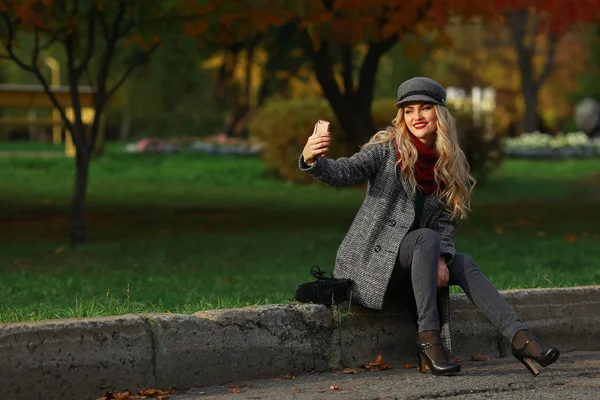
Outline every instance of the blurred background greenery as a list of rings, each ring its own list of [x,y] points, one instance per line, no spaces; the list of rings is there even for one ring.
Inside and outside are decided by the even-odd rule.
[[[147,0],[103,2],[70,1],[62,3],[25,1],[2,3],[0,29],[0,232],[0,322],[152,311],[191,312],[207,308],[290,301],[296,285],[309,279],[308,269],[315,264],[332,271],[335,253],[364,195],[364,188],[328,189],[297,170],[297,159],[316,119],[331,120],[334,142],[329,157],[349,156],[374,132],[392,123],[397,85],[414,76],[430,76],[448,88],[448,105],[458,121],[462,147],[480,184],[474,191],[472,217],[461,224],[455,239],[459,251],[471,253],[495,285],[503,288],[599,284],[600,278],[599,230],[600,210],[600,105],[600,3],[583,10],[570,1],[529,2],[504,0],[479,3],[407,0],[396,4],[384,1],[158,1],[150,8]],[[57,77],[72,103],[83,86],[96,88],[92,108],[104,143],[93,148],[87,138],[93,122],[79,129],[75,118],[60,120],[60,138],[53,136],[52,107],[10,107],[16,100],[15,88],[49,95]],[[74,241],[72,221],[80,219],[88,234]],[[71,137],[76,139],[70,158],[64,154]],[[85,108],[73,105],[73,115],[85,115]],[[108,74],[101,74],[105,60],[110,60]]]

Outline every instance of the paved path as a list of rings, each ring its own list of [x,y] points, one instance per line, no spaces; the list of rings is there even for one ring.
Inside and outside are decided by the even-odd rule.
[[[228,385],[215,386],[191,390],[184,394],[169,395],[171,400],[238,399],[376,399],[384,400],[401,399],[431,399],[450,398],[454,400],[492,399],[496,400],[539,399],[600,399],[600,352],[574,352],[563,356],[553,365],[543,370],[537,377],[533,378],[525,368],[512,357],[484,362],[464,361],[461,374],[453,377],[437,377],[430,374],[420,374],[414,369],[395,368],[381,372],[362,372],[358,374],[342,375],[327,373],[315,375],[299,375],[294,380],[286,379],[276,379],[257,380],[237,383],[230,385],[239,389],[241,393],[232,393],[232,388]],[[331,390],[330,386],[337,386],[341,390]]]

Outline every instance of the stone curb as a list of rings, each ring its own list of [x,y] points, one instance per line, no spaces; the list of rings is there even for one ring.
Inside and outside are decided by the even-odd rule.
[[[199,312],[192,315],[162,314],[129,315],[113,317],[59,320],[12,324],[0,324],[0,391],[3,399],[96,399],[106,391],[135,390],[172,387],[178,390],[250,379],[363,365],[381,354],[387,362],[397,365],[414,361],[415,326],[408,313],[403,311],[370,311],[356,307],[340,307],[332,311],[321,305],[287,304]],[[574,288],[516,290],[501,292],[534,333],[547,343],[556,343],[563,351],[584,350],[600,350],[600,286]],[[464,359],[477,352],[496,357],[508,355],[509,344],[470,303],[465,295],[452,295],[452,334],[456,355]]]

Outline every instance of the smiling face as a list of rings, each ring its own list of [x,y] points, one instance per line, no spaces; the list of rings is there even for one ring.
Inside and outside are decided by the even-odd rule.
[[[437,116],[433,104],[427,103],[412,103],[404,106],[404,120],[410,132],[422,142],[431,148],[435,142],[437,126]]]

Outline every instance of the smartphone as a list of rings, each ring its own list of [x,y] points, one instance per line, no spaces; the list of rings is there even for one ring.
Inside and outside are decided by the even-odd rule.
[[[327,135],[327,134],[329,130],[330,122],[325,120],[318,120],[317,122],[316,131],[316,135],[318,136],[323,135]]]

